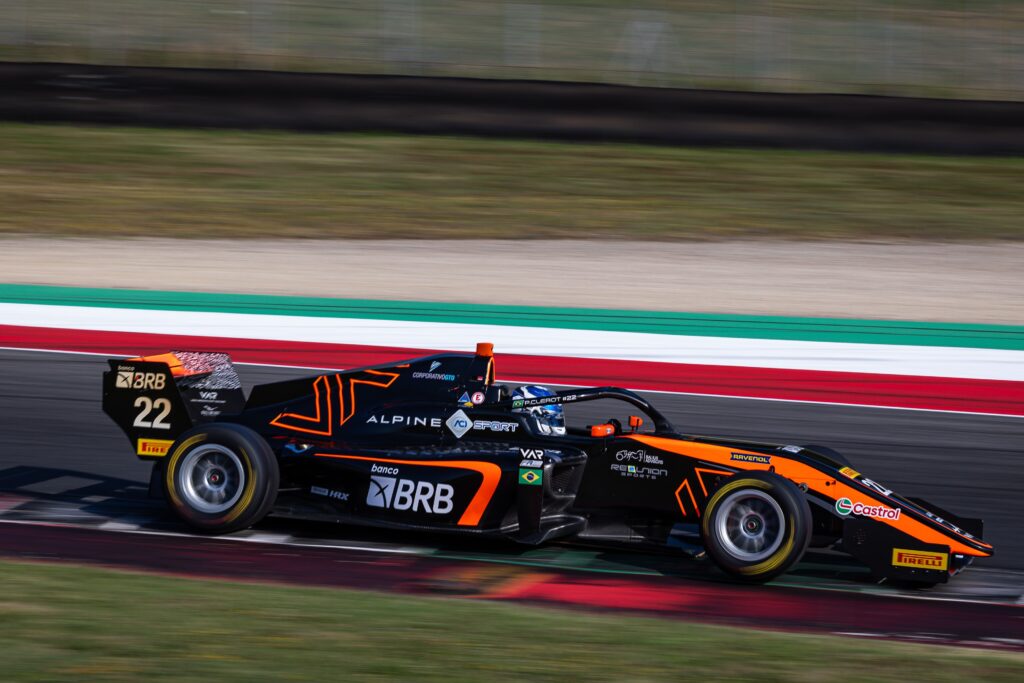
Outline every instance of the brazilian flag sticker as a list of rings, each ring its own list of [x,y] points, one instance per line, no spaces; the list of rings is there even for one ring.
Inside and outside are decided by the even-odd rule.
[[[542,470],[538,469],[519,468],[519,484],[524,485],[542,485]]]

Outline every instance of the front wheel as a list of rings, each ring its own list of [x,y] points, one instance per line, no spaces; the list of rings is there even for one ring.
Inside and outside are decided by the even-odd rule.
[[[185,432],[174,444],[164,470],[163,482],[166,499],[175,513],[191,526],[208,533],[222,534],[246,528],[257,522],[267,514],[275,501],[279,482],[278,464],[267,442],[252,430],[239,425],[222,423],[201,425]]]
[[[773,473],[752,472],[728,479],[711,497],[704,510],[701,528],[707,552],[722,570],[733,577],[752,582],[765,582],[784,573],[801,558],[810,541],[811,515],[808,503],[799,488],[787,479]]]

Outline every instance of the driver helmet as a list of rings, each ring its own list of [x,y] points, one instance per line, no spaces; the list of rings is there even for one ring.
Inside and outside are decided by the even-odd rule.
[[[534,419],[540,432],[545,435],[564,436],[566,432],[563,405],[557,404],[550,405],[536,406],[512,409],[514,413],[526,413]],[[555,396],[555,392],[546,387],[537,385],[524,385],[513,390],[511,394],[513,399],[536,398]]]

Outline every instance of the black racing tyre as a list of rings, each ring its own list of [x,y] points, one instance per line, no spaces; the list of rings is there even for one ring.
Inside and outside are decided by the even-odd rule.
[[[189,525],[206,533],[223,534],[246,528],[258,522],[269,512],[275,501],[279,482],[279,472],[276,458],[265,440],[252,430],[238,424],[212,423],[195,427],[182,434],[173,445],[167,460],[163,478],[165,498],[173,511]]]
[[[817,445],[805,445],[801,447],[827,457],[839,463],[843,466],[852,467],[852,465],[848,458],[837,451],[829,447]]]
[[[750,472],[732,476],[711,496],[703,512],[701,530],[707,552],[719,567],[730,576],[749,582],[766,582],[782,574],[801,559],[809,543],[812,526],[809,505],[802,491],[793,483],[777,474],[766,472]]]

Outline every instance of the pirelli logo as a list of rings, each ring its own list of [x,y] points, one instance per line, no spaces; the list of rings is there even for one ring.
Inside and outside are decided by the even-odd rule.
[[[137,455],[141,456],[158,457],[166,456],[174,442],[170,440],[146,439],[139,439],[137,442]]]
[[[898,567],[905,567],[935,570],[946,570],[948,566],[948,554],[935,552],[921,551],[917,551],[905,549],[895,548],[892,555],[892,565]]]

